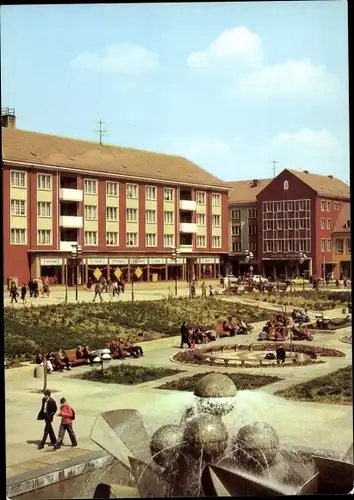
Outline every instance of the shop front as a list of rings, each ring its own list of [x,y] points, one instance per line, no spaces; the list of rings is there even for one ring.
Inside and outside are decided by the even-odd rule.
[[[108,258],[88,258],[84,259],[83,263],[86,264],[84,276],[85,276],[85,283],[92,283],[99,280],[103,277],[107,280],[110,279],[110,275],[109,268]]]
[[[110,279],[113,281],[119,281],[117,280],[127,281],[128,279],[129,263],[129,259],[127,258],[109,258],[110,275]]]
[[[149,258],[148,261],[149,266],[148,271],[148,281],[156,282],[160,281],[164,281],[167,280],[167,263],[166,258]]]
[[[63,272],[63,268],[65,263],[63,258],[40,258],[40,276],[32,276],[36,278],[39,277],[43,278],[44,277],[48,277],[50,284],[59,284],[65,282],[65,272]]]
[[[212,279],[216,279],[220,272],[220,266],[219,257],[198,257],[197,274],[197,279],[205,280]]]
[[[130,275],[128,276],[128,280],[131,281],[134,279],[134,281],[147,281],[148,279],[148,258],[143,257],[145,258],[130,258],[129,261],[129,265]],[[141,274],[139,277],[136,272],[138,268],[141,270]]]
[[[185,271],[184,267],[186,262],[186,258],[176,258],[178,259],[167,258],[167,280],[176,280],[180,281],[185,279]]]
[[[305,273],[307,275],[312,273],[312,260],[310,257],[301,264],[300,263],[299,255],[290,254],[282,257],[276,254],[273,256],[262,260],[262,267],[261,271],[262,275],[272,280],[283,279],[292,279],[300,276]]]

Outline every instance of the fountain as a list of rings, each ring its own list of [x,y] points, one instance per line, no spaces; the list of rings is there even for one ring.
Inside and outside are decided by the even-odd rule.
[[[343,460],[337,457],[319,456],[283,446],[275,429],[264,421],[249,422],[237,429],[237,390],[232,380],[224,374],[212,373],[202,378],[195,389],[193,398],[184,408],[178,423],[175,411],[173,415],[174,422],[164,424],[154,431],[150,437],[140,412],[136,410],[118,410],[102,413],[93,425],[91,439],[129,469],[135,481],[136,487],[141,497],[214,496],[273,495],[328,493],[347,494],[353,489],[354,470],[351,446]],[[99,484],[99,498],[112,498],[110,486]],[[102,497],[104,490],[108,494]]]

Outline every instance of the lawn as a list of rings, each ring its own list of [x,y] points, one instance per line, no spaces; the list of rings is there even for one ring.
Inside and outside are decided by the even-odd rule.
[[[349,366],[322,377],[316,378],[305,383],[294,386],[276,393],[276,395],[281,396],[288,399],[314,402],[321,403],[352,404],[352,366]]]
[[[281,377],[264,375],[255,375],[240,373],[223,373],[233,380],[238,390],[249,390],[256,389],[281,380]],[[200,379],[209,374],[215,372],[208,372],[206,373],[199,373],[189,377],[184,377],[174,381],[168,382],[157,388],[164,389],[182,391],[188,391],[193,392]]]
[[[132,385],[136,385],[174,375],[180,373],[184,373],[184,371],[175,369],[154,367],[144,367],[125,364],[123,364],[116,366],[110,366],[102,371],[98,369],[94,369],[77,376],[73,376],[73,378],[97,382],[113,384]]]
[[[336,292],[314,291],[297,291],[286,293],[282,292],[276,293],[249,293],[246,297],[253,300],[265,302],[272,304],[277,304],[293,308],[305,309],[317,311],[322,311],[347,306],[347,302],[351,300],[351,292]]]
[[[226,319],[228,315],[237,318],[242,318],[250,322],[266,319],[269,313],[257,307],[211,299],[193,299],[181,298],[171,300],[127,302],[95,304],[89,303],[51,305],[47,306],[18,308],[6,307],[4,313],[5,356],[10,357],[28,353],[32,354],[43,344],[45,349],[54,349],[60,347],[68,349],[84,344],[94,348],[103,348],[108,341],[119,338],[130,338],[134,343],[179,334],[181,323],[185,320],[194,325],[203,324],[210,328],[214,328],[217,319]]]

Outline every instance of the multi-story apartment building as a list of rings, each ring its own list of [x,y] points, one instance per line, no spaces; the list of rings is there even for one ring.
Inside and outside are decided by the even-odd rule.
[[[333,272],[335,266],[332,261],[332,233],[335,227],[343,205],[350,203],[350,187],[342,181],[332,176],[312,174],[307,171],[298,171],[285,169],[264,188],[257,196],[258,232],[258,260],[261,272],[268,276],[282,276],[286,277],[307,273],[314,276],[320,277]],[[308,258],[302,265],[298,264],[300,251],[304,253]]]
[[[346,203],[341,206],[340,213],[332,233],[332,255],[333,277],[336,279],[351,278],[351,245],[350,222],[350,204]]]
[[[245,253],[248,249],[253,255],[253,259],[251,263],[254,268],[254,272],[257,272],[258,259],[257,232],[257,196],[261,190],[265,188],[272,179],[254,179],[252,180],[229,182],[230,189],[229,196],[229,271],[238,276],[248,271],[249,265],[245,261]]]
[[[66,262],[75,243],[83,247],[82,263],[79,267],[79,282],[86,283],[98,268],[107,278],[122,274],[129,281],[138,265],[142,272],[141,279],[149,281],[166,280],[176,277],[185,280],[206,276],[215,277],[223,271],[224,259],[228,253],[228,186],[217,178],[184,158],[180,157],[94,143],[16,129],[15,114],[10,111],[2,117],[4,250],[4,278],[12,277],[26,283],[31,277],[47,276],[59,283],[64,283]],[[68,265],[68,282],[73,283],[76,270]],[[177,260],[172,259],[172,248],[180,250]]]

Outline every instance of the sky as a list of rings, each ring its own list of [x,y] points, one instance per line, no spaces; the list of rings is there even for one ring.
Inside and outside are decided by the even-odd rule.
[[[288,168],[335,176],[349,182],[348,44],[347,3],[341,0],[317,1],[282,2],[88,5],[1,6],[1,57],[2,107],[15,107],[18,128],[99,142],[98,121],[102,119],[105,132],[104,143],[185,156],[225,181],[273,177],[273,160],[277,160],[276,173]]]

